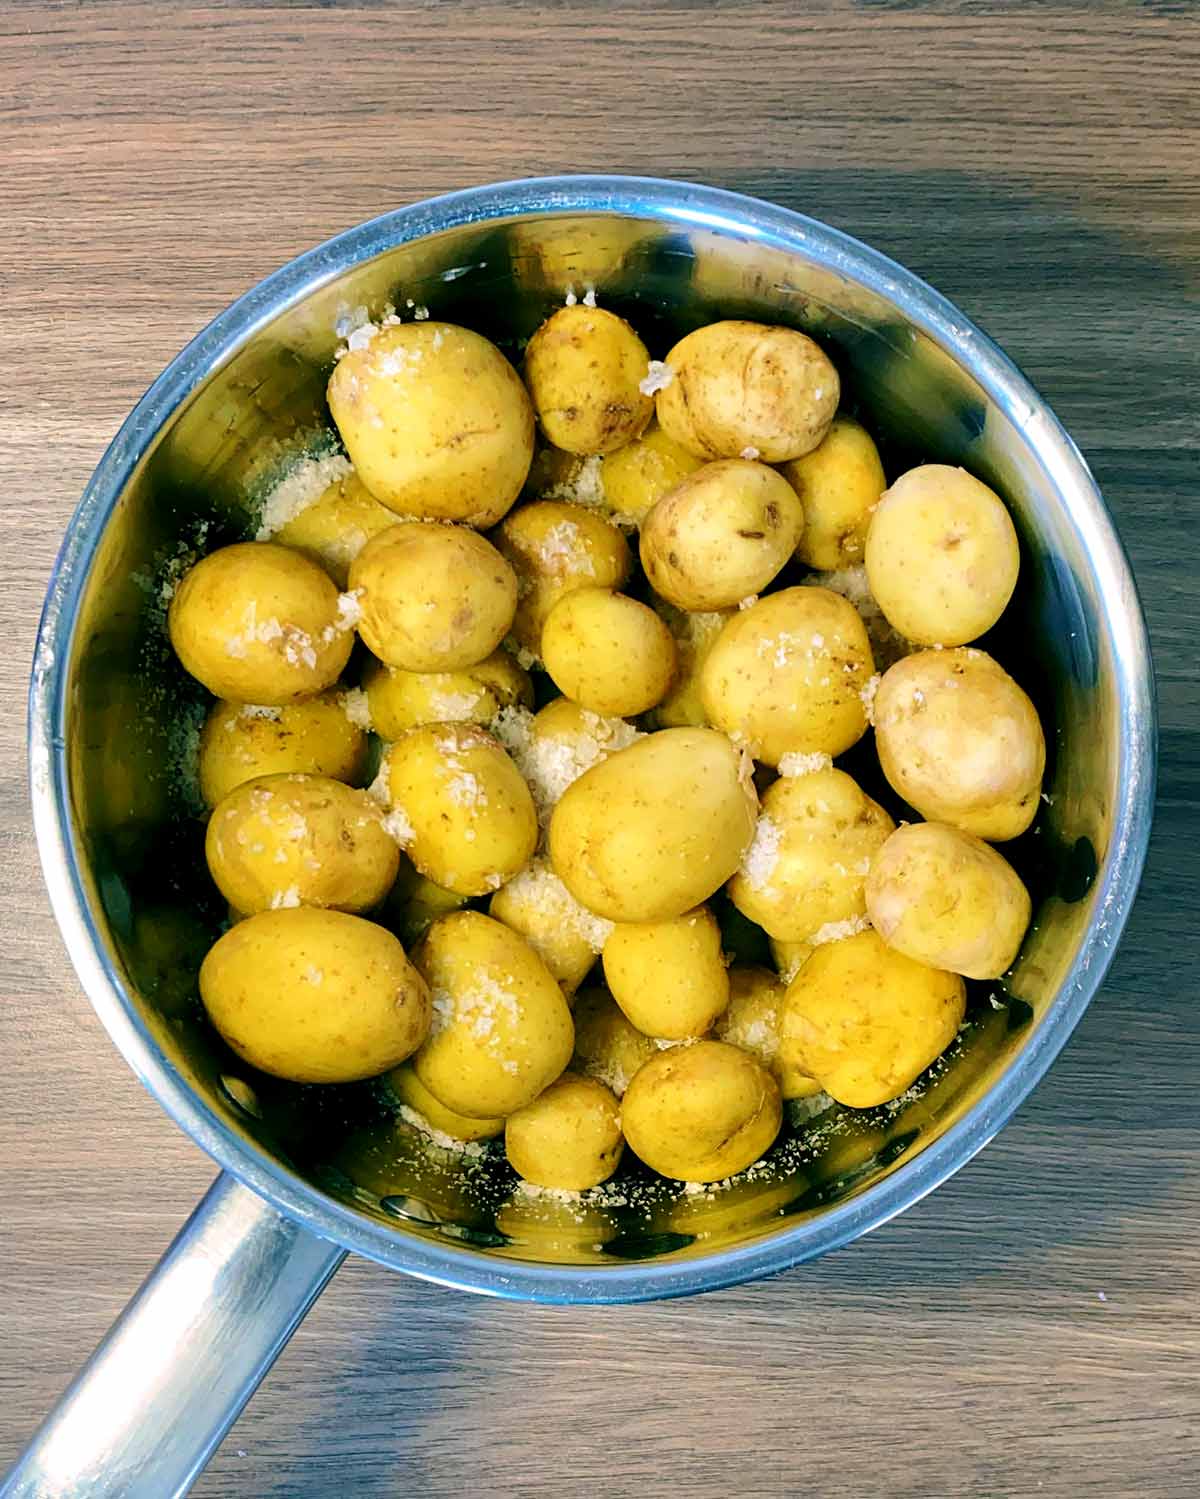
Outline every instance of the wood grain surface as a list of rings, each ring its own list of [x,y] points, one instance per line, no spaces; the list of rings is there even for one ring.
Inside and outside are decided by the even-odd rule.
[[[1183,1496],[1197,1491],[1200,1171],[1196,1125],[1200,981],[1200,718],[1197,419],[1200,247],[1200,23],[1193,3],[525,4],[304,5],[8,4],[0,10],[0,463],[5,541],[0,553],[0,973],[0,1468],[9,1460],[181,1223],[214,1169],[137,1085],[88,1009],[55,930],[37,868],[25,789],[23,697],[37,614],[54,551],[84,482],[125,413],[180,346],[233,297],[301,250],[356,221],[427,194],[494,179],[571,169],[669,174],[740,188],[817,215],[869,241],[930,279],[1000,340],[1054,404],[1094,466],[1134,560],[1156,643],[1163,733],[1159,816],[1144,890],[1108,983],[1052,1073],[997,1141],[950,1184],[868,1240],[774,1281],[685,1302],[606,1310],[497,1305],[424,1286],[354,1260],[337,1277],[197,1486],[201,1496],[596,1495]]]

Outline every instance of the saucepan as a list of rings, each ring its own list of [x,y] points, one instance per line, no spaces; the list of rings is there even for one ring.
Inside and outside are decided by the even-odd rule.
[[[153,383],[105,454],[67,531],[45,602],[30,693],[30,757],[35,828],[54,911],[83,986],[118,1048],[166,1111],[223,1168],[213,1187],[18,1462],[1,1492],[10,1496],[108,1493],[155,1499],[184,1492],[348,1250],[448,1287],[543,1302],[614,1303],[706,1291],[780,1271],[845,1244],[917,1202],[983,1147],[1045,1073],[1100,985],[1134,898],[1151,823],[1156,731],[1147,638],[1133,581],[1109,516],[1083,458],[1044,401],[999,349],[950,303],[892,261],[813,219],[735,194],[668,181],[596,176],[517,181],[454,194],[385,214],[301,256],[222,312]],[[582,1212],[552,1228],[522,1225],[464,1178],[489,1169],[413,1146],[369,1089],[276,1089],[237,1063],[206,1023],[194,996],[197,962],[216,930],[186,773],[202,711],[162,643],[162,596],[174,568],[201,547],[252,533],[253,508],[274,472],[328,431],[323,389],[338,341],[359,314],[408,303],[486,333],[514,354],[554,303],[587,287],[634,322],[655,354],[701,322],[741,315],[806,329],[829,350],[893,466],[923,458],[963,464],[1007,496],[1019,529],[1024,565],[1003,651],[1042,712],[1049,748],[1045,807],[1015,857],[1035,896],[1035,922],[1012,974],[981,998],[941,1074],[919,1095],[837,1129],[795,1172],[691,1203],[683,1196],[640,1211],[612,1196],[601,1229]]]

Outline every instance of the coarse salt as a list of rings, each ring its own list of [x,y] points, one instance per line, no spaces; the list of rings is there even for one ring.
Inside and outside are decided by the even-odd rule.
[[[348,459],[340,453],[329,452],[321,455],[302,458],[269,490],[263,501],[255,537],[259,541],[267,541],[318,500],[330,486],[348,477],[353,471]]]
[[[869,919],[864,915],[850,918],[837,922],[826,923],[807,939],[808,943],[815,947],[846,939],[870,928]]]
[[[382,828],[401,848],[408,848],[415,840],[416,832],[408,816],[402,808],[395,808],[382,818]]]
[[[780,758],[778,767],[780,775],[785,778],[796,777],[820,772],[832,768],[832,759],[829,754],[821,752],[806,753],[788,752]]]
[[[675,371],[670,365],[663,361],[651,359],[648,364],[647,373],[639,383],[639,390],[644,396],[652,397],[659,391],[668,388],[675,379]]]
[[[275,891],[271,898],[270,907],[272,910],[295,908],[301,905],[299,889],[294,885],[285,889]]]
[[[752,890],[761,892],[768,889],[770,880],[777,866],[782,835],[780,827],[767,814],[759,817],[752,842],[742,861],[741,872]]]
[[[340,696],[340,705],[346,717],[351,724],[365,731],[370,731],[373,726],[367,693],[360,687],[344,690]]]

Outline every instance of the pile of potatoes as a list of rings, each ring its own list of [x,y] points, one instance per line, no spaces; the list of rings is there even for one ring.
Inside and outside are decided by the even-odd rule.
[[[200,784],[210,809],[205,852],[231,922],[202,964],[200,998],[225,1042],[253,1068],[302,1083],[337,1083],[385,1075],[398,1107],[436,1136],[466,1143],[501,1135],[515,1172],[538,1187],[581,1190],[608,1179],[627,1145],[653,1170],[680,1181],[718,1182],[759,1160],[780,1132],[784,1102],[825,1093],[851,1109],[899,1097],[953,1040],[965,1014],[964,978],[995,979],[1013,963],[1031,914],[1028,893],[995,845],[1027,829],[1037,809],[1046,750],[1030,698],[975,641],[1001,617],[1020,563],[1015,529],[999,496],[963,470],[931,463],[887,482],[871,435],[840,408],[839,374],[819,344],[796,330],[731,320],[695,329],[655,361],[630,325],[589,298],[555,310],[529,340],[520,374],[492,343],[462,326],[387,317],[352,333],[329,378],[329,409],[348,460],[345,473],[267,538],[214,550],[184,576],[169,606],[169,637],[182,664],[215,698],[200,741]],[[711,900],[720,892],[768,937],[778,971],[729,964]],[[914,818],[900,825],[835,761],[873,727],[881,771]],[[880,679],[863,613],[835,583],[850,576],[903,645]]]

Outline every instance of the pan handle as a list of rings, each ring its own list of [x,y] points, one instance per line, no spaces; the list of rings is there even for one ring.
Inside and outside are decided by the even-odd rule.
[[[0,1485],[0,1499],[98,1499],[173,1499],[187,1491],[344,1257],[344,1250],[309,1233],[228,1175],[221,1174]]]

